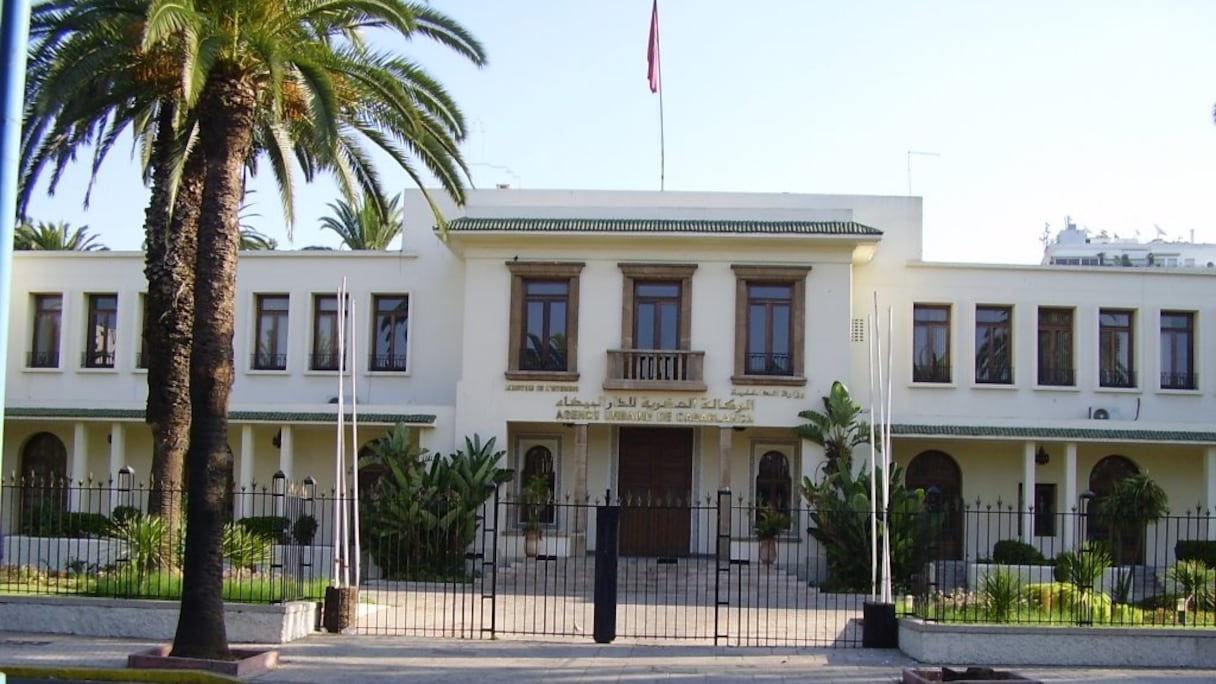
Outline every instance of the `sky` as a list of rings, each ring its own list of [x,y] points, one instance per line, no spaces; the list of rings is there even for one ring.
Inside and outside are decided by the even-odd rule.
[[[1170,237],[1216,243],[1216,63],[1216,2],[1208,0],[1119,1],[827,0],[659,0],[666,190],[915,195],[924,197],[924,258],[939,261],[1039,263],[1045,224],[1058,231],[1068,215],[1080,226],[1125,237],[1155,238],[1157,225]],[[659,190],[661,99],[648,88],[646,51],[652,0],[433,0],[432,4],[463,23],[486,47],[490,64],[480,70],[434,45],[416,42],[387,45],[426,66],[458,100],[469,126],[464,152],[475,187]],[[87,210],[81,207],[87,175],[84,162],[70,172],[52,198],[40,188],[29,212],[33,219],[85,224],[113,249],[139,249],[146,195],[128,145],[111,153]],[[268,174],[252,180],[252,225],[287,247],[338,244],[336,236],[317,227],[340,193],[328,178],[298,189],[293,240],[288,241],[276,192]],[[408,188],[404,174],[387,163],[380,167],[388,188]]]

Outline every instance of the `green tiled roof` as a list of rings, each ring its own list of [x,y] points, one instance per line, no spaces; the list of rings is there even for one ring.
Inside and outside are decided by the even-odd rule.
[[[5,410],[6,416],[14,418],[85,419],[143,420],[145,413],[142,409],[74,408],[16,408],[10,407]],[[304,423],[327,423],[333,421],[337,414],[336,410],[332,412],[279,412],[245,411],[236,410],[229,413],[229,420],[237,422]],[[400,422],[422,425],[432,425],[435,421],[437,416],[428,414],[403,414],[369,413],[360,412],[358,416],[362,423],[393,424]]]
[[[878,237],[883,233],[879,230],[853,221],[770,221],[748,220],[564,218],[495,218],[461,217],[448,222],[448,231],[454,233],[499,232],[520,232],[524,233],[557,232],[590,233],[719,234],[828,235]]]
[[[971,425],[942,425],[892,424],[891,431],[892,436],[920,437],[975,438],[1101,441],[1216,443],[1216,432],[1202,431],[1155,430],[1134,428],[1124,429],[1109,427],[1081,428],[1059,427],[1022,427]]]

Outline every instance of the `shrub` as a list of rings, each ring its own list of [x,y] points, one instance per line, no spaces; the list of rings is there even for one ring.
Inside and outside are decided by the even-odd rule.
[[[239,519],[236,524],[252,533],[268,539],[273,543],[290,543],[290,538],[289,530],[291,526],[291,520],[284,516],[255,516]]]
[[[138,508],[131,506],[116,506],[111,513],[110,519],[112,523],[120,524],[129,520],[140,517],[143,513]]]
[[[1055,567],[1053,572],[1055,579],[1059,582],[1065,582],[1079,589],[1091,589],[1099,583],[1105,569],[1112,564],[1112,556],[1104,545],[1090,543],[1086,543],[1077,551],[1068,551],[1057,555]]]
[[[291,535],[296,544],[303,545],[308,545],[312,543],[318,528],[318,523],[314,516],[307,514],[301,514],[295,521],[292,526]]]
[[[231,566],[241,569],[256,570],[258,566],[266,565],[270,557],[271,547],[274,540],[245,526],[230,523],[225,526],[223,542],[223,552],[225,559]]]
[[[1020,565],[1043,565],[1048,563],[1040,551],[1032,545],[1015,540],[1002,540],[995,543],[993,548],[992,561],[997,564]]]
[[[1212,610],[1216,605],[1216,570],[1197,560],[1185,560],[1179,562],[1167,571],[1167,577],[1175,586],[1175,593],[1185,597],[1189,608],[1193,610]]]
[[[163,518],[153,515],[141,515],[118,523],[111,523],[107,534],[124,542],[126,546],[126,560],[141,579],[146,572],[179,567],[182,560],[184,535],[180,529],[173,529]]]
[[[1013,573],[997,570],[986,575],[981,583],[980,596],[987,618],[998,623],[1009,622],[1013,612],[1021,601],[1021,582]]]
[[[1178,541],[1175,548],[1176,561],[1199,561],[1210,568],[1216,568],[1216,541],[1195,540]]]
[[[95,513],[65,511],[61,504],[43,503],[33,507],[30,514],[24,518],[20,529],[22,534],[40,537],[82,538],[106,536],[110,521],[106,516]]]

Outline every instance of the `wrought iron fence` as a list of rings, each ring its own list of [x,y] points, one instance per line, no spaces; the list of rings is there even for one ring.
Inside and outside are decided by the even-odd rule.
[[[928,562],[916,578],[915,614],[926,619],[947,622],[1094,625],[1216,626],[1216,523],[1210,510],[1197,508],[1147,522],[1106,517],[1092,498],[1083,498],[1077,510],[1061,512],[1020,508],[1006,504],[970,506],[961,512],[960,539],[933,538]]]

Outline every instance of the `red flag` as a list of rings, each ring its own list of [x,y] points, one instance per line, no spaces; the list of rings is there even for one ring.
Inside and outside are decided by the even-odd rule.
[[[648,74],[649,86],[652,93],[657,93],[660,87],[661,77],[659,42],[659,26],[657,4],[657,0],[654,0],[651,19],[647,54],[648,64]]]

